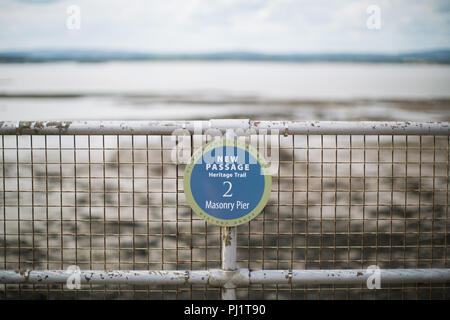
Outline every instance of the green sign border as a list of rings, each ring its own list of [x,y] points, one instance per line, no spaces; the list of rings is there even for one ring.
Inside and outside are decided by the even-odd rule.
[[[272,182],[272,178],[270,174],[268,174],[268,165],[264,158],[260,156],[257,150],[250,145],[238,140],[216,139],[206,145],[196,150],[191,158],[190,163],[186,165],[184,177],[184,191],[187,201],[194,212],[208,222],[220,226],[237,226],[249,222],[259,214],[265,207],[270,197]],[[219,146],[231,146],[236,147],[248,152],[255,157],[263,170],[267,171],[264,175],[265,181],[264,192],[257,206],[251,211],[242,217],[230,220],[217,218],[210,215],[200,208],[194,199],[193,196],[190,184],[192,170],[193,170],[196,162],[207,152]]]

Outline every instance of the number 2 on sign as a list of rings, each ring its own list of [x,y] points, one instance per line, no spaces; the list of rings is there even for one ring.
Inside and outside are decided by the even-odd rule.
[[[231,195],[230,192],[232,188],[232,183],[229,181],[225,181],[224,180],[223,185],[227,185],[226,184],[228,185],[228,189],[223,195],[223,197],[232,197],[232,193]]]

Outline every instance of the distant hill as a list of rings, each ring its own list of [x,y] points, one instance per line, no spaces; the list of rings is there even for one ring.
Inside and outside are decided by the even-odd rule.
[[[222,52],[210,53],[176,54],[146,53],[119,51],[84,50],[40,50],[6,51],[0,52],[0,63],[37,63],[63,61],[90,62],[125,61],[169,60],[204,61],[262,61],[285,62],[349,62],[372,63],[427,63],[450,64],[450,49],[402,53],[398,54],[374,54],[352,53],[331,53],[309,54],[291,53],[293,54],[270,54],[250,52]]]

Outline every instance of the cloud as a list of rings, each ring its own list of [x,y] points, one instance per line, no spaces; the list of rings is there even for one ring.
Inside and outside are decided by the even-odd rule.
[[[0,49],[29,48],[83,48],[158,51],[188,51],[253,50],[272,52],[290,52],[361,51],[368,52],[413,50],[425,48],[450,47],[450,5],[448,0],[417,1],[405,0],[350,0],[166,0],[37,0],[5,0],[0,3]],[[382,29],[378,31],[366,29],[366,9],[371,3],[381,7]],[[81,30],[67,30],[66,25],[66,8],[73,3],[81,7]]]
[[[43,4],[54,3],[62,0],[17,0],[15,1],[20,2],[28,4],[37,4],[35,5]]]

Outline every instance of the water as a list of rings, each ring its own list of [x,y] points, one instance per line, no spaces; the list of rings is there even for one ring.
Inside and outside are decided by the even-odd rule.
[[[0,118],[4,120],[77,120],[100,119],[108,120],[155,119],[196,119],[225,118],[329,120],[388,120],[445,121],[450,119],[450,65],[407,64],[298,63],[242,62],[181,62],[130,62],[84,63],[0,64]]]

